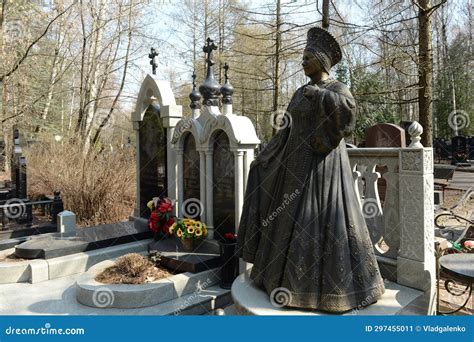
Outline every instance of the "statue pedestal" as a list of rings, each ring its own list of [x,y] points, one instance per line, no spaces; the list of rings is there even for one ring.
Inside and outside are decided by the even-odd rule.
[[[238,277],[233,283],[231,293],[238,314],[243,315],[290,315],[311,315],[315,316],[322,315],[329,315],[329,313],[317,311],[306,310],[284,307],[278,307],[272,304],[267,293],[254,285],[249,277],[250,271],[249,269]],[[381,299],[376,303],[364,308],[352,310],[339,315],[349,316],[354,315],[387,315],[414,314],[427,315],[423,311],[421,302],[423,296],[423,292],[389,281],[385,281],[385,285],[386,291]]]

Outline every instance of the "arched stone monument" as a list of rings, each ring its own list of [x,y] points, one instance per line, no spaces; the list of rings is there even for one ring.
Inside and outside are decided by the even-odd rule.
[[[169,83],[162,80],[158,80],[156,76],[148,74],[142,83],[132,117],[133,127],[136,133],[137,200],[134,214],[135,218],[146,218],[149,213],[145,204],[153,198],[162,195],[175,199],[177,193],[176,174],[176,162],[175,151],[171,149],[169,142],[174,133],[175,124],[182,118],[182,107],[176,104],[175,98]]]

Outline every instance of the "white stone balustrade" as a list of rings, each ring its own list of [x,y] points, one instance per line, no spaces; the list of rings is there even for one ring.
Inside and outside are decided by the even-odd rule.
[[[432,313],[434,309],[435,284],[434,225],[433,170],[433,153],[432,148],[360,148],[348,149],[349,156],[359,200],[374,246],[383,277],[402,285],[422,290],[429,295],[430,305],[427,313]],[[386,188],[385,199],[382,203],[379,197],[378,180],[382,176],[386,181]],[[387,171],[382,175],[375,171],[376,166],[386,166]],[[415,136],[415,146],[419,146],[419,140],[416,139],[421,130],[417,130],[411,137]]]

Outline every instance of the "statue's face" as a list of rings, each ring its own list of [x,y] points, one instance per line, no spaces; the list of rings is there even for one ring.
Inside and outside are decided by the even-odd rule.
[[[303,57],[302,65],[305,75],[310,77],[316,73],[324,70],[321,65],[318,59],[309,51],[304,50]]]

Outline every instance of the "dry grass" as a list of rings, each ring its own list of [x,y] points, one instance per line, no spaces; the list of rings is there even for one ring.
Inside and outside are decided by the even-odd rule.
[[[154,264],[145,257],[139,254],[131,253],[118,258],[114,266],[108,268],[96,276],[95,280],[102,283],[109,284],[141,284],[157,280],[168,277],[173,274],[164,269],[155,267]]]
[[[76,214],[79,226],[89,226],[126,220],[132,212],[135,200],[135,158],[133,149],[116,149],[112,152],[108,148],[101,152],[92,152],[86,155],[82,151],[82,144],[72,139],[60,143],[52,142],[38,143],[29,148],[26,152],[28,160],[28,191],[31,198],[39,197],[44,194],[51,194],[56,190],[60,190],[66,211],[70,210]]]
[[[13,253],[11,254],[0,256],[0,262],[19,262],[27,260],[28,259],[25,259],[18,257]]]

